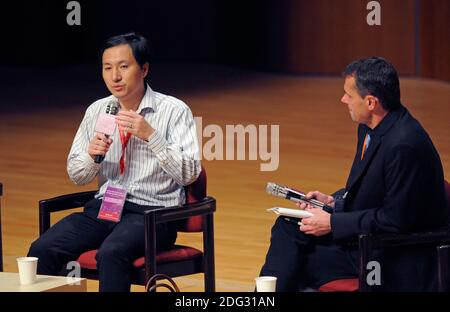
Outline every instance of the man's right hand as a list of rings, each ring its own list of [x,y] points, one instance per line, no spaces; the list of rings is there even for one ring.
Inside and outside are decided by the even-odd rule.
[[[305,195],[307,199],[315,199],[322,202],[331,207],[334,208],[334,204],[335,202],[333,197],[329,195],[322,193],[318,191],[313,191],[309,192]],[[303,203],[296,203],[296,204],[300,209],[313,208],[313,206],[309,204]]]
[[[108,151],[110,146],[113,142],[111,138],[107,138],[104,134],[97,133],[94,137],[90,142],[88,148],[88,154],[92,157],[90,158],[95,159],[95,156],[100,155],[104,156]]]

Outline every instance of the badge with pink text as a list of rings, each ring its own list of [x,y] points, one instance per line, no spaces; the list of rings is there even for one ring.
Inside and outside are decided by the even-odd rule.
[[[105,193],[99,212],[98,217],[100,219],[116,222],[120,221],[125,201],[127,192],[125,189],[120,188],[116,187],[108,186]]]

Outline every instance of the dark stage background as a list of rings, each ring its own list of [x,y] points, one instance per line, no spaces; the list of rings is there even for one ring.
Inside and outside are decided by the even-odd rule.
[[[231,65],[266,71],[278,71],[302,74],[338,74],[347,63],[356,58],[377,54],[385,56],[396,65],[400,73],[446,80],[450,79],[450,0],[380,0],[381,10],[381,26],[369,26],[366,22],[368,0],[244,0],[196,0],[190,1],[174,0],[158,1],[80,0],[81,10],[81,26],[68,26],[66,22],[68,0],[39,0],[29,1],[19,0],[1,3],[2,47],[0,51],[0,64],[45,68],[82,64],[95,64],[98,60],[98,50],[102,42],[109,36],[133,30],[142,34],[150,39],[154,63],[210,63]]]

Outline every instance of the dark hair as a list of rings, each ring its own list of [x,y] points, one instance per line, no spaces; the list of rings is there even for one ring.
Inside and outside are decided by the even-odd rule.
[[[133,32],[119,35],[111,37],[106,41],[102,48],[100,52],[101,57],[106,49],[114,47],[120,45],[124,44],[128,44],[132,51],[133,55],[140,67],[147,63],[149,63],[150,55],[149,49],[147,41],[144,37]]]
[[[400,98],[400,90],[398,74],[393,65],[383,58],[379,57],[370,57],[372,58],[361,59],[354,61],[346,67],[343,73],[343,77],[352,76],[355,78],[356,85],[359,95],[363,98],[368,95],[373,95],[379,99],[384,109],[388,111],[393,110],[401,105]]]

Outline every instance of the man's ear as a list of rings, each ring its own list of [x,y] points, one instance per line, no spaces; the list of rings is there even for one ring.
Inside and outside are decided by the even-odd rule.
[[[366,99],[367,101],[368,109],[371,111],[375,110],[380,104],[379,99],[376,97],[371,95],[367,95]]]
[[[143,78],[146,78],[149,72],[149,63],[145,63],[142,67],[142,70]]]

